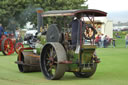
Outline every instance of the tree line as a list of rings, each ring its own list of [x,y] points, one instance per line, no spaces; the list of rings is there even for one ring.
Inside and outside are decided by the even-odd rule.
[[[12,29],[16,27],[17,26],[21,27],[22,28],[28,21],[31,22],[31,23],[36,25],[37,23],[37,18],[36,9],[40,7],[41,9],[42,7],[44,11],[57,10],[63,10],[80,9],[86,9],[89,7],[87,6],[80,6],[83,4],[88,0],[0,0],[0,23],[2,23],[5,27],[6,25],[7,29]]]
[[[123,22],[119,21],[116,25],[115,23],[114,26],[128,26],[128,22]]]

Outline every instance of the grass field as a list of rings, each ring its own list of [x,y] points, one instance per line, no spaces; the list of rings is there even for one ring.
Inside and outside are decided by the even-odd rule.
[[[14,54],[10,56],[3,56],[2,52],[1,54],[0,52],[0,85],[128,85],[128,61],[127,63],[128,57],[128,48],[98,48],[97,51],[98,56],[101,58],[101,63],[99,64],[96,72],[95,75],[90,78],[85,79],[77,78],[71,73],[66,73],[62,79],[60,80],[46,80],[42,74],[41,72],[29,73],[20,73],[18,70],[17,65],[13,62],[16,61],[17,55],[18,54]]]
[[[116,40],[116,47],[120,48],[124,48],[125,46],[125,35],[128,34],[128,31],[122,31],[118,32],[114,32],[114,36],[113,36]],[[115,37],[115,33],[118,33],[121,37],[122,38],[117,38]]]
[[[101,59],[101,63],[98,64],[98,67],[95,74],[90,78],[77,78],[72,74],[74,73],[65,73],[64,77],[60,80],[49,80],[45,79],[41,72],[27,73],[20,73],[16,64],[14,63],[17,59],[17,55],[16,53],[9,56],[3,56],[3,55],[0,51],[0,85],[128,85],[128,52],[128,48],[124,48],[125,46],[124,36],[123,34],[122,38],[116,40],[116,48],[112,48],[112,46],[109,46],[109,48],[98,48],[97,50],[97,54],[100,58]]]

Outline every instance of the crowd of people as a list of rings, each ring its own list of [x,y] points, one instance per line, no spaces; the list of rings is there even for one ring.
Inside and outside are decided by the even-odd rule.
[[[102,48],[106,48],[111,42],[111,37],[110,39],[107,35],[101,34],[102,35],[97,35],[95,39],[95,43],[96,43],[98,47]]]
[[[97,35],[95,39],[95,42],[97,46],[101,48],[105,48],[109,45],[112,44],[113,48],[117,47],[116,46],[116,39],[114,38],[110,38],[106,35],[102,34],[101,35]],[[126,34],[125,37],[125,48],[127,48],[128,46],[128,34]]]

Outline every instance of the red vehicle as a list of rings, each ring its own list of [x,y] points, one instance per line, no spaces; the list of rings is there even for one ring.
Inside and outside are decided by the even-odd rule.
[[[17,54],[18,53],[18,49],[24,46],[23,45],[21,42],[16,43],[16,39],[13,34],[9,34],[7,35],[2,35],[1,39],[0,40],[0,51],[2,51],[4,55],[10,55],[14,53],[15,50]]]

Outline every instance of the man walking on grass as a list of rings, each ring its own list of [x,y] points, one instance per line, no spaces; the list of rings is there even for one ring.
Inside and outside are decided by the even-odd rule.
[[[2,35],[4,32],[2,25],[1,23],[0,26],[0,40],[2,36]]]
[[[125,46],[127,49],[128,41],[128,34],[126,34],[125,39],[126,43]]]

